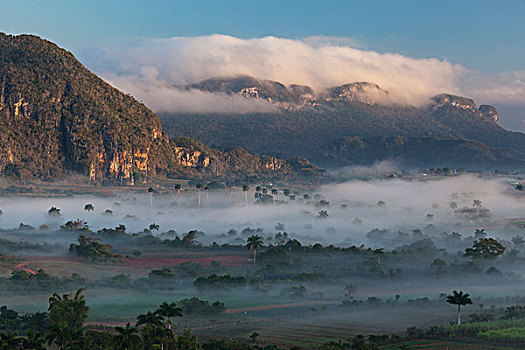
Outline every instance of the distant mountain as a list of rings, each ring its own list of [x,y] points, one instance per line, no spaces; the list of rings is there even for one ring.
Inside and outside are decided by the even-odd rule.
[[[155,114],[132,97],[122,93],[105,82],[89,71],[69,53],[52,43],[30,35],[13,36],[0,33],[0,173],[4,176],[20,179],[40,178],[50,180],[77,173],[87,176],[94,182],[111,182],[132,183],[158,176],[227,178],[253,176],[294,176],[318,172],[317,167],[302,158],[287,161],[269,156],[259,156],[238,148],[222,151],[209,147],[203,143],[187,137],[168,138]]]
[[[220,148],[239,145],[251,151],[282,157],[304,156],[320,166],[329,167],[360,164],[370,164],[382,160],[393,159],[406,166],[456,166],[474,168],[517,168],[525,166],[525,134],[504,130],[498,123],[498,112],[493,106],[483,105],[478,108],[473,100],[463,97],[446,94],[434,96],[425,107],[417,107],[394,103],[396,98],[376,84],[365,82],[352,83],[328,89],[317,94],[310,87],[295,85],[287,87],[278,82],[242,76],[230,78],[213,78],[183,88],[243,96],[254,99],[263,99],[279,108],[277,113],[247,113],[183,114],[163,113],[159,115],[165,130],[172,136],[187,135]]]

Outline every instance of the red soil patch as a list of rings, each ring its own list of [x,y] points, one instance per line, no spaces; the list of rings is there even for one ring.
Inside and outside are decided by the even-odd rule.
[[[31,269],[26,266],[28,264],[26,263],[21,263],[14,267],[14,269],[19,269],[31,274],[36,275],[37,273],[37,271]]]
[[[334,304],[334,302],[329,302],[309,301],[302,302],[287,304],[278,304],[263,306],[258,306],[241,308],[237,308],[227,309],[224,313],[236,313],[252,311],[263,310],[267,310],[277,308],[297,307],[304,306],[325,305]]]
[[[241,266],[249,264],[249,260],[246,256],[232,255],[227,255],[223,256],[219,256],[196,258],[128,258],[124,259],[126,264],[131,266],[146,267],[176,266],[177,266],[185,262],[191,262],[200,263],[205,266],[210,266],[212,261],[217,261],[223,266]]]

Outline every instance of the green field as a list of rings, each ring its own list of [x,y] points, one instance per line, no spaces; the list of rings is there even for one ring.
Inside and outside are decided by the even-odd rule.
[[[513,327],[509,328],[501,329],[486,331],[478,334],[479,336],[486,337],[490,339],[500,339],[525,340],[525,327]]]

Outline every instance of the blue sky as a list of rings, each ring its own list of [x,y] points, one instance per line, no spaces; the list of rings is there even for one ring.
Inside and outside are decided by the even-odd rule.
[[[362,48],[383,52],[395,52],[414,57],[430,57],[445,58],[469,68],[490,72],[522,70],[525,57],[525,1],[519,0],[490,1],[486,0],[462,1],[387,0],[383,1],[364,0],[320,1],[280,1],[270,0],[260,1],[200,0],[175,1],[101,0],[78,1],[72,0],[1,0],[0,30],[11,33],[32,33],[45,37],[78,54],[85,48],[111,44],[116,41],[124,44],[140,36],[163,37],[205,35],[215,33],[225,34],[243,38],[272,35],[280,37],[299,38],[317,35],[348,37],[355,38]]]

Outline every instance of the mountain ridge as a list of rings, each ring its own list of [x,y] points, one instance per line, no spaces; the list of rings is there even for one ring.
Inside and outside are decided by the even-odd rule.
[[[209,143],[219,148],[224,148],[239,145],[251,151],[282,157],[304,156],[320,166],[331,167],[346,165],[368,165],[382,160],[397,159],[406,166],[433,166],[433,160],[440,159],[439,164],[447,163],[448,146],[459,142],[468,149],[462,157],[449,155],[450,165],[464,162],[468,167],[523,167],[525,156],[525,134],[505,130],[498,124],[499,116],[496,107],[481,104],[478,108],[473,99],[444,93],[432,97],[427,105],[417,107],[399,103],[391,103],[394,96],[374,83],[362,82],[344,84],[317,94],[309,86],[300,86],[304,94],[292,94],[284,84],[273,81],[242,76],[230,78],[226,77],[209,79],[182,88],[263,99],[279,108],[277,112],[243,113],[158,113],[164,128],[173,136],[182,133]],[[353,154],[329,153],[347,149],[343,140],[349,137],[361,137],[370,150],[367,156]],[[376,151],[386,138],[403,137],[405,148],[397,147],[397,154],[393,148],[382,153]],[[422,144],[433,145],[434,153],[428,153],[425,161],[415,155],[418,146]],[[412,144],[416,149],[406,150]],[[389,102],[379,104],[378,99]],[[343,142],[338,147],[334,144],[338,142]],[[384,147],[388,148],[391,143],[386,143]],[[345,161],[337,161],[338,156]],[[451,142],[432,142],[442,140]],[[244,94],[248,89],[251,94]]]
[[[316,93],[312,87],[306,85],[292,84],[287,86],[280,82],[267,79],[260,79],[245,75],[240,75],[229,77],[214,77],[184,86],[178,88],[185,90],[197,90],[215,93],[223,93],[229,95],[238,95],[248,98],[263,99],[279,107],[290,109],[299,109],[309,105],[315,107],[324,103],[335,102],[359,102],[369,104],[402,105],[408,105],[399,100],[388,91],[382,88],[378,84],[365,81],[346,83],[341,85],[329,87]],[[489,105],[482,105],[478,108],[473,100],[462,96],[442,93],[437,95],[430,97],[426,106],[433,108],[447,104],[459,108],[477,110],[482,117],[489,117],[498,123],[498,113],[496,107]]]

